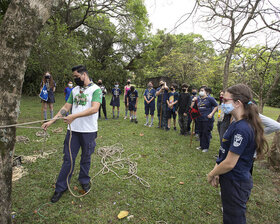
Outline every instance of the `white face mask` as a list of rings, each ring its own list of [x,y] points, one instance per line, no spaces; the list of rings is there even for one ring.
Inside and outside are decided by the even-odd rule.
[[[203,97],[206,95],[204,91],[200,91],[199,94],[202,98]]]
[[[115,85],[116,88],[120,87],[118,86],[120,85]]]
[[[74,85],[72,84],[67,85],[70,87],[71,87]]]

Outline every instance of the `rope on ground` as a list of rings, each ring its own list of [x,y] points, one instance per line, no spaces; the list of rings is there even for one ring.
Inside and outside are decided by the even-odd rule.
[[[24,142],[22,143],[26,144],[31,141],[30,140],[28,137],[24,136],[16,136],[16,142]]]
[[[41,154],[37,154],[30,156],[22,156],[22,159],[23,163],[34,162],[39,158],[46,158],[50,155],[57,152],[57,151],[55,148],[54,150],[50,150],[42,153]]]
[[[135,156],[134,161],[142,157],[138,154],[134,153],[130,155],[127,157],[122,158],[122,153],[124,152],[123,145],[119,143],[118,143],[111,146],[107,146],[101,147],[97,149],[97,153],[101,158],[101,164],[104,166],[91,178],[91,182],[96,177],[101,174],[106,174],[110,172],[114,173],[119,179],[125,180],[134,177],[144,186],[146,187],[150,187],[150,184],[145,180],[137,175],[137,162],[133,161],[132,161]],[[78,195],[74,194],[72,190],[68,181],[69,178],[68,178],[72,170],[72,165],[71,168],[67,178],[67,183],[69,191],[72,195],[73,196],[77,198],[80,198],[84,196],[89,193],[91,189],[83,194],[82,195]],[[126,168],[127,167],[128,169],[128,174],[124,176],[120,176],[115,170],[121,170]],[[69,148],[70,155],[70,159],[72,159],[71,153]],[[69,142],[71,138],[71,130],[70,132],[70,137]],[[70,142],[69,145],[70,147]]]
[[[123,145],[119,143],[116,144],[111,146],[106,146],[98,148],[97,153],[101,158],[101,163],[103,167],[92,179],[94,178],[101,173],[102,174],[106,174],[110,172],[114,173],[117,177],[124,180],[127,179],[134,177],[144,186],[146,187],[150,187],[150,184],[145,180],[137,175],[137,162],[133,161],[133,157],[135,157],[135,161],[136,160],[142,157],[138,154],[134,153],[130,155],[127,157],[122,158],[122,153],[124,152]],[[122,177],[119,175],[117,173],[114,169],[119,170],[126,168],[127,166],[128,170],[128,174]]]
[[[24,176],[28,174],[27,168],[25,168],[22,166],[15,166],[14,168],[13,166],[12,180],[13,182],[18,180]]]

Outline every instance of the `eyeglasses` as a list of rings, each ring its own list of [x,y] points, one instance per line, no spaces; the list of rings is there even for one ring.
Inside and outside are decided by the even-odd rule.
[[[229,101],[230,100],[234,100],[231,98],[223,98],[223,103],[225,103]]]

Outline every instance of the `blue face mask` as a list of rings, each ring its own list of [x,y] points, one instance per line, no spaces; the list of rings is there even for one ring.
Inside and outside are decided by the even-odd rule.
[[[223,110],[225,114],[229,114],[235,109],[233,105],[231,104],[226,104],[222,103],[221,105],[222,109]]]

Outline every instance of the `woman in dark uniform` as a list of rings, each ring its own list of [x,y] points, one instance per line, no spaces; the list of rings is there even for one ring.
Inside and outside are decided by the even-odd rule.
[[[225,114],[231,114],[234,120],[229,126],[223,136],[222,143],[219,152],[219,156],[213,169],[208,175],[208,182],[213,186],[217,186],[220,182],[221,192],[221,196],[223,208],[223,224],[246,224],[246,204],[249,198],[253,184],[250,170],[251,170],[253,164],[255,151],[258,157],[262,156],[268,148],[268,144],[264,136],[264,130],[259,115],[257,107],[253,102],[252,93],[249,87],[243,84],[237,84],[227,89],[224,94],[222,108]]]
[[[43,109],[44,117],[45,120],[47,120],[47,108],[49,105],[50,113],[50,117],[52,120],[53,116],[53,105],[55,102],[55,98],[54,93],[56,88],[56,84],[53,78],[49,72],[46,72],[43,76],[42,80],[41,85],[40,91],[42,91],[43,86],[45,85],[48,93],[48,97],[47,101],[43,100],[41,100]]]

